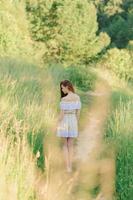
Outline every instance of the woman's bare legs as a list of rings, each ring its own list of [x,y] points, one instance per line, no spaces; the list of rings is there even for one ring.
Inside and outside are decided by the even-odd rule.
[[[68,138],[67,142],[68,146],[68,152],[69,162],[69,166],[70,170],[72,170],[73,156],[73,138],[69,137]]]
[[[65,163],[68,170],[69,167],[69,156],[68,145],[67,138],[63,138],[63,151],[65,159]]]
[[[63,148],[65,159],[65,161],[66,167],[69,172],[72,171],[72,167],[73,155],[73,139],[69,137],[65,138],[63,138]]]

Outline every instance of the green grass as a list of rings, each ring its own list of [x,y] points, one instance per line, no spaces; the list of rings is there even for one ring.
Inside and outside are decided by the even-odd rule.
[[[4,150],[2,151],[1,158],[0,170],[2,174],[2,180],[7,179],[8,183],[6,187],[11,187],[13,180],[15,183],[15,189],[17,197],[17,200],[25,199],[26,200],[37,200],[33,186],[34,183],[33,178],[33,171],[34,166],[39,167],[44,173],[45,165],[44,152],[45,148],[44,143],[46,137],[53,133],[50,131],[59,110],[58,106],[60,93],[59,88],[59,83],[61,80],[66,78],[62,66],[56,65],[47,68],[41,69],[31,63],[27,63],[23,60],[7,59],[0,59],[0,105],[1,109],[0,116],[0,121],[1,141],[4,141]],[[133,175],[132,171],[133,161],[133,127],[132,123],[133,115],[133,99],[131,94],[129,95],[126,90],[118,89],[112,90],[111,103],[111,111],[108,117],[105,137],[105,141],[113,145],[116,150],[116,191],[118,200],[132,200],[133,192]],[[93,97],[89,98],[82,89],[76,86],[76,92],[81,96],[82,106],[81,116],[83,119],[89,104],[90,105],[93,101]],[[36,160],[36,154],[39,150],[41,156]],[[31,180],[30,185],[26,178],[27,176],[31,176]],[[93,194],[97,192],[97,188],[94,188]],[[19,151],[22,147],[22,153],[20,156]],[[29,184],[29,189],[27,193],[27,185]],[[3,188],[5,183],[3,182]],[[1,198],[5,198],[2,195]]]
[[[132,200],[133,194],[133,172],[132,168],[133,164],[133,125],[132,121],[133,117],[133,97],[128,95],[126,97],[126,93],[122,93],[121,91],[113,92],[112,97],[113,103],[112,110],[108,119],[107,126],[105,141],[108,142],[112,142],[116,150],[116,185],[117,199],[120,200]]]
[[[44,157],[44,141],[45,137],[48,133],[49,128],[51,127],[56,115],[56,110],[55,104],[57,103],[57,99],[53,98],[54,92],[53,88],[52,90],[53,83],[51,78],[48,73],[45,69],[40,69],[36,66],[34,64],[28,63],[22,60],[8,59],[0,59],[0,96],[1,94],[0,103],[1,110],[0,115],[0,121],[1,141],[3,141],[4,147],[1,156],[1,161],[0,170],[2,174],[1,184],[3,184],[3,188],[9,188],[15,187],[15,191],[10,194],[15,199],[19,200],[23,199],[28,200],[36,200],[36,197],[34,189],[34,167],[37,166],[43,171],[45,166]],[[0,199],[9,199],[7,195],[2,196],[2,190],[1,193]],[[36,154],[39,150],[40,154],[40,158],[36,159]],[[5,186],[4,178],[8,180]],[[14,182],[15,186],[11,183]],[[50,90],[47,89],[51,88]]]

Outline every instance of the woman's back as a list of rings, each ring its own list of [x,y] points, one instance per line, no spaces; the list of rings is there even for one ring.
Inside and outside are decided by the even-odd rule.
[[[80,98],[79,95],[78,95],[75,93],[70,93],[72,94],[68,94],[67,96],[61,98],[61,101],[78,101],[79,100],[80,102]]]
[[[80,97],[76,94],[72,95],[74,94],[67,96],[62,98],[60,102],[60,108],[63,110],[71,110],[80,109],[81,108],[81,104]]]

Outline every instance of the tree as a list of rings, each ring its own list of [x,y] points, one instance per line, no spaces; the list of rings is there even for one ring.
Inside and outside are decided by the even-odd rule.
[[[96,34],[98,29],[97,16],[96,9],[94,5],[86,0],[83,2],[80,0],[54,0],[48,1],[50,0],[31,1],[27,0],[26,7],[31,24],[30,29],[31,27],[31,34],[33,39],[40,42],[44,44],[44,57],[43,55],[44,60],[55,60],[59,62],[67,63],[68,64],[86,62],[94,57],[105,48],[109,45],[110,40],[107,34],[103,33],[99,35]]]
[[[101,61],[102,62],[98,64],[101,65],[105,68],[109,70],[113,73],[118,77],[127,81],[129,81],[133,80],[133,70],[132,65],[133,67],[132,53],[131,55],[130,50],[125,49],[121,49],[113,48],[109,50],[108,50],[106,54],[107,55],[104,55]],[[131,49],[131,43],[129,48]]]
[[[133,7],[132,0],[106,0],[102,1],[98,0],[99,1],[95,0],[92,2],[96,5],[98,12],[99,32],[104,31],[111,37],[111,46],[115,46],[119,48],[123,48],[127,46],[128,42],[133,39],[133,28],[132,30],[133,24]]]
[[[1,0],[0,3],[0,51],[1,57],[7,56],[10,57],[27,57],[28,59],[33,58],[34,52],[33,54],[33,49],[32,42],[30,38],[30,36],[28,28],[28,22],[26,18],[26,16],[25,7],[23,3],[17,2],[15,3],[14,1],[12,2],[8,0],[7,1]]]

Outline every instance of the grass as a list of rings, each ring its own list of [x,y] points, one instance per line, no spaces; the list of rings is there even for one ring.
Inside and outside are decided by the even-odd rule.
[[[106,142],[111,142],[113,143],[116,150],[116,185],[117,199],[120,200],[131,200],[133,195],[133,175],[132,171],[133,161],[133,125],[132,121],[133,117],[133,97],[128,95],[127,97],[125,93],[117,92],[115,91],[112,95],[113,104],[111,113],[108,119],[107,125],[106,136],[105,138]]]
[[[44,171],[45,166],[44,157],[44,140],[47,135],[50,128],[53,125],[56,114],[55,103],[56,105],[57,99],[54,98],[54,91],[52,88],[52,83],[50,77],[45,69],[40,69],[36,66],[30,63],[27,63],[22,60],[6,59],[8,58],[0,60],[0,95],[1,93],[0,104],[1,109],[0,112],[0,117],[1,145],[2,151],[0,155],[1,157],[0,171],[2,175],[1,176],[1,194],[0,199],[15,199],[19,200],[23,199],[28,200],[33,200],[37,199],[34,186],[35,180],[34,170],[35,166],[39,167],[41,171]],[[40,156],[36,160],[36,153],[39,152]],[[6,188],[12,191],[12,193],[5,192]],[[50,87],[50,91],[48,90]]]
[[[51,67],[50,70],[47,68],[41,69],[31,63],[27,63],[21,60],[7,59],[2,59],[0,62],[0,96],[1,94],[0,103],[0,125],[1,139],[0,170],[1,175],[0,188],[0,199],[13,199],[19,200],[23,199],[28,200],[37,200],[35,188],[35,176],[34,172],[36,167],[40,169],[42,173],[45,172],[45,160],[44,156],[45,150],[44,142],[46,138],[53,134],[52,131],[52,127],[56,120],[59,109],[58,105],[59,101],[59,81],[65,78],[64,71],[60,66]],[[133,192],[133,175],[132,171],[133,161],[133,136],[132,132],[133,128],[132,122],[133,116],[133,102],[132,95],[130,95],[124,90],[118,88],[112,91],[111,102],[111,111],[109,114],[107,122],[105,138],[106,144],[111,143],[116,150],[116,195],[118,200],[132,200]],[[76,88],[76,92],[80,94],[83,107],[81,114],[81,121],[82,123],[88,107],[92,102],[94,98],[88,98],[84,92]],[[98,193],[99,186],[96,186],[96,188],[92,189],[91,193]],[[38,152],[41,153],[37,159],[36,156]]]

